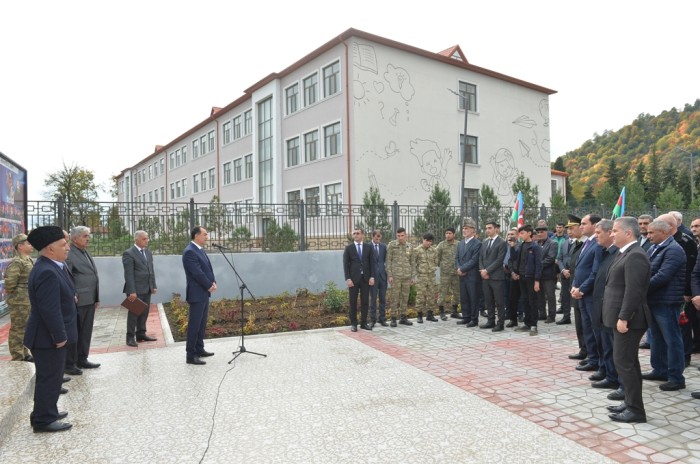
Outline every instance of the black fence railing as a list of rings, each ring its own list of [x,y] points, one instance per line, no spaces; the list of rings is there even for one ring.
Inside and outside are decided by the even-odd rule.
[[[350,240],[352,229],[356,226],[363,227],[369,239],[369,232],[374,229],[382,230],[384,241],[392,240],[398,227],[404,227],[416,243],[424,232],[432,232],[440,241],[447,227],[459,228],[465,216],[475,219],[479,231],[483,231],[483,225],[489,221],[498,221],[503,231],[516,224],[511,221],[512,207],[488,207],[480,205],[472,205],[462,214],[458,206],[434,207],[423,205],[398,205],[376,206],[333,204],[306,204],[302,201],[294,204],[198,203],[192,200],[188,202],[147,203],[91,202],[71,204],[61,201],[33,201],[28,203],[28,228],[51,224],[60,225],[67,230],[76,225],[90,226],[92,232],[91,251],[95,256],[118,256],[133,243],[133,233],[137,230],[147,230],[151,239],[150,247],[155,254],[179,254],[189,241],[189,232],[194,225],[205,226],[209,232],[210,244],[219,244],[238,252],[262,252],[342,249]],[[602,206],[597,210],[577,208],[555,209],[543,206],[536,208],[525,208],[524,222],[534,224],[540,219],[545,219],[552,228],[557,222],[566,222],[567,212],[581,216],[591,212],[610,218],[613,210]],[[661,213],[654,207],[646,211],[628,211],[625,215],[650,214],[654,217]],[[682,211],[689,222],[698,212]]]

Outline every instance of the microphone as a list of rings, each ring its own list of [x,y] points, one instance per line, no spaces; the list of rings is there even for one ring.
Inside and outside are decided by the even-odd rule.
[[[213,247],[218,249],[220,250],[227,251],[231,251],[231,249],[227,247],[217,244],[212,244]]]

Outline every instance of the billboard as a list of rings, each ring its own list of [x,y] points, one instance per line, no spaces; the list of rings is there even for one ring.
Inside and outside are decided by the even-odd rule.
[[[11,238],[20,233],[26,233],[27,215],[27,171],[9,158],[0,151],[0,272],[3,279],[0,283],[0,316],[8,311],[5,299],[4,281],[5,269],[14,256],[14,251]]]

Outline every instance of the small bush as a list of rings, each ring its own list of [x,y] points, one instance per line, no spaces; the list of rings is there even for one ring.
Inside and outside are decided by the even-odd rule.
[[[345,311],[345,304],[347,300],[347,293],[340,289],[338,289],[335,283],[330,280],[326,285],[323,300],[323,306],[328,310],[335,313],[339,313]]]

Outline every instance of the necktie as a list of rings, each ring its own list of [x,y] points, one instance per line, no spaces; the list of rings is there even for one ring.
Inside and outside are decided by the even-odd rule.
[[[357,245],[357,249],[358,255],[361,261],[362,257],[362,248],[361,244],[358,243]]]
[[[147,263],[147,258],[145,254],[145,250],[143,249],[140,250],[140,251],[144,261]]]
[[[651,258],[654,254],[656,251],[658,247],[658,245],[654,244],[648,249],[648,256]]]
[[[375,250],[378,257],[379,255],[379,251],[378,244],[375,244]]]
[[[583,247],[581,251],[581,254],[583,254],[587,248],[590,242],[590,240],[586,240],[584,243]]]
[[[490,238],[488,241],[487,247],[487,251],[488,249],[489,251],[492,244],[493,239]]]

